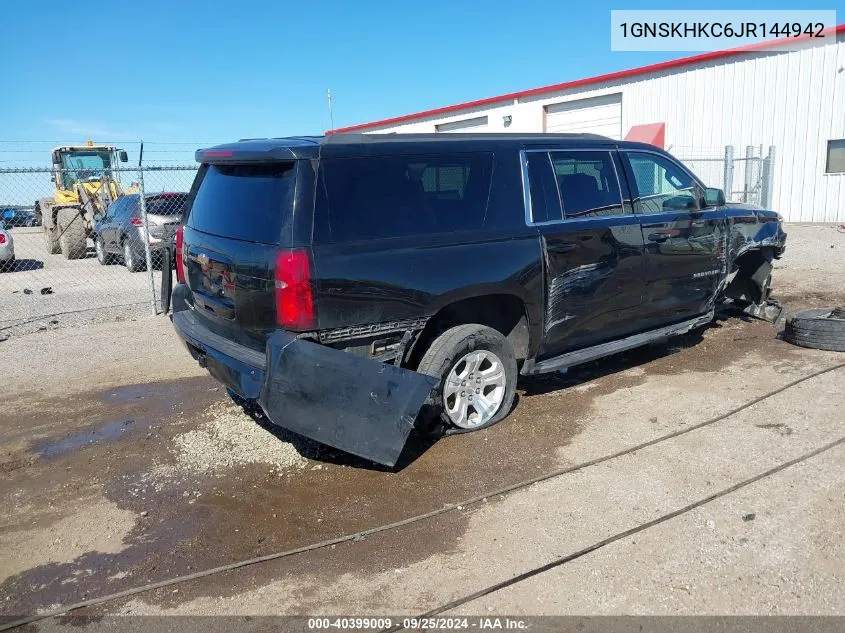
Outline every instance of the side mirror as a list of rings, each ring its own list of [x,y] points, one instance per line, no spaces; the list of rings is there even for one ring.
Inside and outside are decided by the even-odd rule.
[[[128,162],[128,155],[126,151],[124,150],[120,150],[118,155],[121,163],[125,163]]]
[[[705,189],[704,196],[705,207],[720,207],[726,205],[726,200],[724,192],[721,189],[709,187]]]

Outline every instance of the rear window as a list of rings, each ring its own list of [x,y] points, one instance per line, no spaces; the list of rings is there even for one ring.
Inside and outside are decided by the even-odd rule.
[[[289,213],[292,206],[294,183],[294,162],[248,165],[208,165],[197,190],[188,220],[188,226],[199,231],[239,240],[273,244],[278,243],[284,216]]]
[[[148,214],[167,216],[182,216],[188,199],[188,194],[176,194],[174,195],[166,195],[146,198],[146,209]]]
[[[364,240],[480,229],[484,225],[492,171],[492,153],[473,153],[422,155],[408,155],[326,159],[322,161],[318,192],[323,200],[318,206],[319,217],[316,240],[324,243]]]

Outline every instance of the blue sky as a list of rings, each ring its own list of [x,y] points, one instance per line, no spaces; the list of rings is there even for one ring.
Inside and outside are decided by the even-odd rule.
[[[99,4],[12,1],[5,4],[2,24],[2,97],[0,104],[0,158],[4,165],[41,158],[42,146],[18,141],[81,142],[88,138],[127,145],[144,138],[150,160],[159,152],[180,150],[187,159],[193,147],[245,137],[320,133],[329,127],[325,89],[332,88],[335,127],[339,127],[679,57],[685,53],[627,53],[610,51],[610,8],[631,8],[617,3],[519,0],[393,2],[285,2],[158,0]],[[743,2],[742,9],[796,8],[793,2]],[[644,9],[680,8],[676,2],[639,4]],[[735,2],[708,2],[706,8],[739,8]]]

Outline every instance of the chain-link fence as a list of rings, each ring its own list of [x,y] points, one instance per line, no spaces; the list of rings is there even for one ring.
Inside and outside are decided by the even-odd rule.
[[[94,165],[81,164],[73,169],[41,168],[0,168],[0,218],[5,228],[0,245],[0,334],[10,331],[25,332],[54,327],[119,319],[160,310],[161,259],[159,253],[172,237],[181,220],[185,202],[196,172],[196,166],[159,166],[140,168],[101,169]]]
[[[677,148],[670,151],[709,186],[723,189],[729,202],[749,203],[771,208],[774,166],[776,148],[770,145],[765,151],[763,146],[747,146],[742,155],[737,154],[734,146],[728,145],[722,150],[703,151],[692,148]]]

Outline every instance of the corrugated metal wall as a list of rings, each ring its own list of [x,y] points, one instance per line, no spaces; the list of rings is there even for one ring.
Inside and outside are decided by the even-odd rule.
[[[772,207],[793,222],[845,222],[845,174],[824,174],[828,139],[845,139],[845,42],[830,38],[826,44],[808,43],[798,50],[761,52],[718,60],[558,93],[550,93],[434,118],[369,131],[434,132],[435,125],[487,114],[490,131],[535,132],[543,130],[544,106],[558,102],[622,92],[622,131],[636,124],[666,122],[666,148],[681,156],[722,156],[725,144],[735,145],[738,158],[744,155],[746,145],[777,147]],[[505,128],[504,116],[511,116],[511,123]]]

